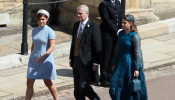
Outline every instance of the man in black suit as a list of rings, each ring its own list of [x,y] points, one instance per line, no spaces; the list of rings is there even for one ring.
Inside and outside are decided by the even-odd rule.
[[[102,51],[102,62],[100,66],[100,70],[101,76],[100,78],[101,86],[108,87],[109,85],[110,80],[112,71],[112,53],[113,47],[117,40],[117,33],[118,31],[121,27],[121,19],[124,14],[121,9],[121,6],[119,1],[117,0],[103,0],[99,5],[99,11],[101,19],[102,22],[100,26],[102,34],[102,46],[103,44]]]
[[[74,24],[72,36],[72,42],[70,52],[70,65],[73,69],[74,81],[74,96],[76,99],[77,100],[85,100],[85,96],[86,96],[91,100],[100,100],[99,96],[98,96],[89,84],[90,84],[91,80],[91,74],[92,68],[94,71],[98,70],[98,66],[100,63],[101,47],[102,49],[101,42],[101,33],[100,29],[97,24],[89,20],[88,15],[89,17],[89,10],[88,6],[84,5],[80,5],[77,9],[77,16],[79,21]]]

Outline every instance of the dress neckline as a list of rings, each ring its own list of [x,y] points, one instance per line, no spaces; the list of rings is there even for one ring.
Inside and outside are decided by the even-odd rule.
[[[131,31],[128,33],[125,32],[125,30],[124,30],[124,34],[128,35],[133,31]]]
[[[39,25],[39,29],[43,29],[47,27],[47,25],[46,25],[42,27],[40,26]]]

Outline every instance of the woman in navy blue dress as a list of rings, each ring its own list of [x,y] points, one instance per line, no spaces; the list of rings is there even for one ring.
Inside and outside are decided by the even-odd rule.
[[[118,41],[115,47],[115,51],[113,59],[113,64],[114,64],[112,77],[110,83],[110,88],[109,92],[112,99],[113,100],[148,100],[147,91],[145,80],[145,78],[142,68],[143,70],[143,60],[141,48],[141,40],[138,34],[136,24],[135,26],[134,20],[134,16],[128,14],[122,18],[122,26],[123,30],[119,32],[118,37]],[[138,76],[141,82],[141,91],[135,93],[130,91],[131,82],[133,78],[133,77]]]
[[[27,85],[26,96],[26,100],[31,100],[34,90],[33,87],[35,80],[36,79],[43,79],[43,80],[45,84],[48,88],[53,96],[54,100],[58,100],[58,94],[56,89],[51,80],[53,79],[57,79],[57,75],[55,66],[54,59],[52,53],[53,49],[54,51],[55,43],[55,33],[50,27],[46,25],[47,22],[49,17],[49,13],[45,10],[42,9],[37,12],[37,18],[39,26],[33,29],[32,32],[32,41],[31,54],[29,59],[27,75]]]

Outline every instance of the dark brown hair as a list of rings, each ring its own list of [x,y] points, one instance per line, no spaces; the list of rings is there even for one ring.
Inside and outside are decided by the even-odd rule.
[[[48,16],[42,13],[39,13],[36,15],[37,19],[38,19],[43,16],[46,18],[48,18]]]

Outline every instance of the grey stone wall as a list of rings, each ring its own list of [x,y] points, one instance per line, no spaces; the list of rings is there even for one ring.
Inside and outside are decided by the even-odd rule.
[[[167,3],[154,3],[154,7],[153,5],[154,8],[154,11],[155,15],[159,17],[160,19],[161,20],[162,20],[175,17],[175,1],[173,2],[169,2],[171,3],[165,2]]]
[[[73,25],[77,20],[76,9],[80,4],[83,4],[79,2],[69,1],[70,2],[65,2],[60,5],[59,8],[60,13],[59,20],[60,20],[59,22],[63,25],[70,29],[72,29]],[[87,5],[89,6],[89,13],[90,11],[89,17],[90,19],[98,24],[100,24],[99,15],[97,7],[91,5]]]
[[[99,24],[100,23],[98,10],[97,8],[100,2],[104,0],[69,0],[69,2],[60,3],[52,4],[43,4],[33,5],[29,5],[28,18],[28,20],[29,24],[33,25],[37,25],[36,14],[39,9],[44,9],[48,10],[51,15],[50,19],[49,20],[49,24],[58,24],[67,25],[66,27],[70,28],[74,25],[72,24],[77,21],[76,14],[76,7],[81,4],[83,4],[83,3],[88,5],[90,9],[90,19],[94,21]],[[129,7],[131,4],[130,2],[130,5],[127,3],[132,1],[134,0],[125,0],[127,1],[126,6],[126,11],[127,11],[134,14],[140,18],[138,22],[136,23],[143,24],[139,22],[141,22],[145,23],[152,22],[152,18],[150,17],[156,17],[153,15],[149,15],[149,18],[141,17],[141,19],[139,16],[148,14],[150,13],[145,13],[146,11],[149,12],[151,11],[154,14],[159,17],[160,20],[166,19],[170,18],[175,17],[175,1],[173,0],[137,0],[138,5],[141,5],[137,7],[142,9],[139,11],[137,11],[138,9],[130,11]],[[6,12],[7,13],[9,14],[10,18],[10,24],[22,24],[23,11],[23,7],[22,7],[17,8],[17,9]],[[20,5],[22,5],[23,0],[0,0],[0,11],[14,7]],[[55,1],[57,0],[28,0],[30,4],[31,3],[41,3],[46,2]]]

